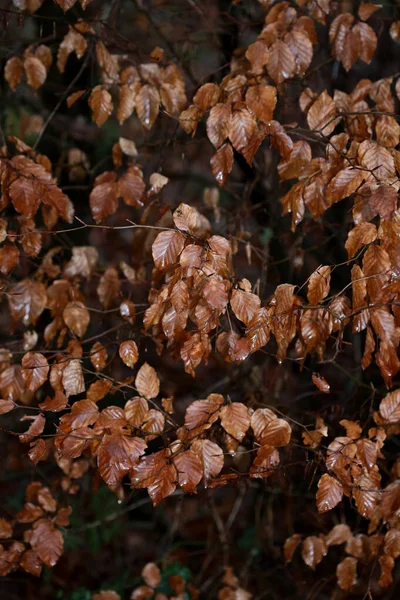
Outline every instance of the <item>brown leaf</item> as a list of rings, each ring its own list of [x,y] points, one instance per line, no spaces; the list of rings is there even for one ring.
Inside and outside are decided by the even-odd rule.
[[[358,53],[361,60],[362,60],[369,65],[375,53],[377,46],[377,37],[374,30],[370,26],[365,23],[359,22],[354,27],[352,31],[352,35],[358,45]]]
[[[394,566],[394,560],[391,556],[385,555],[379,556],[379,561],[381,569],[381,573],[379,581],[379,585],[384,588],[389,587],[393,582],[393,578],[392,573]]]
[[[184,203],[181,203],[176,209],[173,214],[173,220],[175,225],[178,229],[182,231],[186,231],[191,233],[195,233],[198,227],[198,223],[200,218],[199,212],[195,208]]]
[[[100,474],[106,484],[111,486],[119,484],[126,473],[134,468],[139,459],[144,453],[147,446],[143,440],[137,437],[129,437],[116,432],[109,435],[104,435],[97,452],[97,459]]]
[[[90,321],[90,313],[82,302],[74,301],[76,302],[69,302],[65,308],[63,312],[63,318],[65,323],[70,330],[74,334],[78,337],[83,338],[85,334]]]
[[[268,445],[276,447],[280,446],[284,446],[288,444],[290,440],[292,431],[290,426],[288,422],[282,419],[275,419],[267,425],[263,431],[261,438],[261,443],[264,445]]]
[[[318,483],[318,490],[316,496],[317,507],[319,514],[329,511],[337,505],[343,499],[343,487],[336,479],[327,474],[323,474]]]
[[[70,416],[69,423],[72,429],[75,429],[89,426],[94,424],[97,420],[99,416],[98,406],[91,400],[80,400],[82,401],[75,402],[72,407]]]
[[[36,90],[45,82],[47,76],[47,72],[45,67],[39,58],[33,56],[29,56],[25,58],[23,63],[27,78],[28,84]]]
[[[196,131],[198,123],[202,117],[202,111],[198,106],[192,105],[190,107],[182,112],[179,118],[179,122],[184,131],[188,134],[192,133],[194,137]]]
[[[319,374],[315,373],[312,376],[312,381],[314,384],[321,392],[326,393],[330,393],[330,384],[326,381],[324,377]]]
[[[312,105],[307,114],[307,122],[311,130],[320,132],[327,136],[331,134],[335,128],[338,120],[335,118],[337,110],[336,105],[334,101],[325,90]]]
[[[146,488],[154,506],[160,503],[162,499],[170,495],[175,491],[177,474],[173,465],[167,462],[167,451],[163,450],[141,458],[141,459],[131,471],[131,479],[133,488]]]
[[[360,5],[358,9],[358,14],[359,18],[363,21],[367,21],[375,12],[381,8],[382,8],[382,5],[378,4],[368,3],[369,2],[361,4]]]
[[[327,189],[327,194],[329,205],[331,205],[353,194],[362,184],[367,175],[366,173],[361,170],[350,167],[346,167],[340,171],[330,182]]]
[[[64,388],[67,398],[72,395],[76,395],[81,393],[85,391],[85,384],[83,375],[82,371],[82,367],[79,359],[70,359],[65,367],[62,372],[62,384]]]
[[[361,516],[368,519],[371,519],[374,510],[380,500],[381,494],[379,490],[380,486],[380,475],[375,471],[371,471],[366,475],[362,475],[355,480],[352,494],[355,501],[356,507]]]
[[[48,568],[53,567],[58,561],[63,552],[64,543],[63,538],[60,532],[49,519],[41,519],[34,523],[32,536],[30,540],[30,544],[41,560]]]
[[[5,519],[4,518],[0,518],[0,539],[8,539],[12,537],[13,531],[12,525]]]
[[[67,98],[66,103],[69,109],[75,102],[81,98],[85,92],[85,90],[77,90],[79,91],[73,93]]]
[[[198,106],[199,106],[202,111],[205,112],[217,104],[220,95],[220,91],[219,86],[214,83],[206,83],[199,88],[195,95],[193,99],[193,103]]]
[[[112,381],[108,379],[100,379],[92,383],[89,387],[86,394],[87,395],[87,399],[92,401],[97,402],[105,397],[111,389],[112,385]]]
[[[400,39],[400,20],[397,20],[392,23],[389,30],[391,38],[397,43]]]
[[[278,167],[278,171],[280,180],[283,181],[296,178],[300,176],[304,167],[311,161],[312,155],[310,144],[302,140],[300,140],[295,142],[288,158],[279,162]]]
[[[225,184],[227,176],[231,171],[233,167],[233,153],[232,146],[228,143],[226,143],[214,154],[210,161],[212,172],[219,186],[223,186]]]
[[[124,409],[126,418],[133,427],[138,427],[138,428],[142,425],[149,410],[147,401],[143,398],[138,396],[132,399],[128,400],[126,404]]]
[[[160,192],[168,183],[169,179],[163,175],[159,173],[152,173],[150,176],[149,181],[151,188],[150,186],[149,194],[156,194]]]
[[[15,409],[16,408],[15,404],[11,401],[9,400],[5,400],[1,399],[0,402],[0,415],[5,414]]]
[[[400,421],[400,388],[386,395],[384,399],[380,402],[379,411],[381,415],[387,422],[391,423],[395,423]]]
[[[145,191],[145,184],[143,180],[143,173],[139,166],[131,164],[125,172],[119,179],[118,184],[118,193],[122,198],[125,204],[129,206],[133,206],[137,208],[141,208],[144,205],[143,198]]]
[[[198,456],[190,449],[183,452],[178,450],[177,453],[172,455],[172,460],[177,472],[177,479],[178,483],[183,490],[188,493],[196,493],[196,488],[203,476],[203,471],[202,464]]]
[[[243,154],[245,149],[251,142],[257,131],[257,126],[256,122],[247,109],[243,109],[241,110],[235,111],[230,121],[229,134],[229,138],[235,150]]]
[[[351,530],[347,524],[339,524],[334,526],[331,530],[326,536],[326,543],[328,547],[335,545],[339,545],[347,542],[352,536]]]
[[[99,126],[103,125],[109,118],[114,108],[111,95],[108,91],[100,86],[96,86],[92,91],[89,98],[88,102],[92,112],[92,120]]]
[[[122,124],[126,119],[130,117],[135,107],[137,94],[141,86],[140,82],[136,82],[129,84],[124,84],[119,86],[119,100],[117,112],[116,116],[119,123]]]
[[[233,289],[230,300],[230,304],[235,316],[247,326],[248,326],[253,318],[255,313],[260,307],[261,303],[261,299],[255,294],[238,289]]]
[[[72,508],[70,506],[65,508],[60,508],[57,512],[57,514],[54,523],[61,526],[67,527],[69,524],[69,517],[72,512]]]
[[[245,101],[248,109],[254,116],[257,119],[265,123],[269,123],[273,118],[273,114],[277,100],[277,91],[275,87],[266,85],[259,84],[249,88],[246,93]]]
[[[104,218],[116,212],[118,205],[118,190],[115,172],[111,172],[107,171],[96,177],[93,188],[90,194],[90,207],[94,220],[98,223],[104,220]]]
[[[358,439],[362,433],[362,429],[358,423],[356,422],[344,419],[339,422],[340,426],[341,424],[346,430],[346,436],[349,438],[354,439]]]
[[[313,57],[313,45],[309,37],[308,32],[301,30],[293,30],[285,34],[284,41],[292,52],[295,60],[296,74],[303,75],[309,67]]]
[[[397,190],[390,186],[378,186],[372,193],[368,200],[369,206],[375,214],[379,214],[381,218],[389,220],[393,217],[393,214],[397,207]],[[360,225],[366,225],[366,223],[360,223]]]
[[[192,451],[197,455],[202,463],[205,483],[207,484],[207,480],[218,475],[222,469],[224,464],[224,458],[222,450],[217,444],[208,440],[195,440],[191,447]]]
[[[25,382],[22,376],[22,370],[20,365],[13,364],[4,369],[0,375],[0,391],[6,400],[14,402],[20,400],[25,390]]]
[[[251,426],[253,430],[255,436],[258,442],[261,442],[264,433],[267,426],[273,421],[277,419],[276,415],[268,408],[259,408],[254,411],[251,416]]]
[[[185,419],[184,423],[186,428],[190,431],[196,430],[200,428],[200,430],[209,429],[214,422],[218,419],[223,401],[223,397],[218,394],[212,394],[206,399],[192,402],[187,408],[185,414]]]
[[[158,396],[160,389],[160,382],[155,369],[146,362],[142,365],[137,374],[135,382],[135,386],[138,391],[140,395],[148,399],[152,399]]]
[[[206,283],[204,287],[202,292],[204,297],[206,301],[212,308],[222,312],[224,311],[228,303],[228,297],[227,282],[216,277],[210,277]]]
[[[281,40],[277,39],[272,45],[269,50],[268,62],[267,63],[268,72],[271,78],[278,84],[282,83],[286,79],[290,78],[296,73],[296,68],[295,57],[287,44]]]
[[[97,340],[93,345],[90,352],[90,360],[94,368],[98,371],[102,371],[106,367],[108,358],[107,353],[107,349]]]
[[[161,270],[167,268],[177,262],[178,258],[184,247],[185,239],[179,231],[164,231],[158,234],[158,235],[152,246],[152,253],[154,262],[157,268]]]
[[[142,431],[145,435],[146,441],[150,441],[161,435],[164,429],[165,423],[165,418],[163,414],[160,410],[156,409],[150,409],[146,415],[143,423],[141,427]]]
[[[224,142],[228,136],[230,131],[231,111],[231,105],[219,103],[211,109],[206,126],[208,138],[216,148],[219,148]]]
[[[356,584],[357,580],[357,559],[353,557],[346,557],[337,565],[336,572],[337,579],[338,585],[341,589],[346,591],[350,589]]]
[[[279,453],[277,449],[271,446],[267,445],[263,445],[257,450],[257,454],[250,469],[250,478],[264,478],[268,476],[273,473],[274,469],[280,462]]]
[[[220,411],[220,418],[222,427],[233,437],[241,442],[250,426],[250,416],[247,408],[243,403],[233,402],[233,403],[223,406]]]
[[[24,72],[24,68],[22,60],[16,56],[9,59],[6,63],[4,70],[4,75],[7,82],[11,89],[15,91],[17,86],[20,82],[23,76]]]
[[[396,560],[400,555],[400,531],[396,529],[391,529],[385,534],[384,547],[384,553]]]
[[[331,270],[329,266],[322,266],[317,269],[310,277],[308,284],[308,290],[307,297],[310,304],[314,306],[318,304],[328,295],[330,288],[330,280]]]
[[[39,577],[41,573],[42,569],[42,563],[38,555],[35,551],[31,550],[26,550],[22,555],[20,561],[20,566],[28,573],[37,577]]]
[[[38,502],[41,506],[46,512],[55,512],[57,508],[57,502],[53,497],[48,487],[42,487],[38,493],[38,499],[37,497]]]
[[[347,249],[349,259],[353,257],[363,245],[367,245],[374,241],[377,237],[377,232],[376,227],[373,223],[362,222],[355,226],[349,233],[345,245],[346,251]]]
[[[294,553],[297,547],[301,540],[301,535],[299,534],[293,534],[293,535],[286,539],[284,545],[284,552],[285,562],[287,563],[291,562]]]
[[[27,502],[20,511],[16,514],[16,518],[18,522],[23,523],[30,523],[35,521],[44,515],[43,511],[40,507],[36,505],[31,502]]]
[[[95,268],[99,257],[97,250],[91,246],[74,246],[72,249],[72,257],[65,267],[63,274],[66,277],[74,277],[79,275],[88,279]]]
[[[83,451],[87,448],[94,437],[94,433],[93,430],[87,427],[83,427],[74,430],[73,433],[62,436],[57,443],[57,449],[60,455],[63,459],[70,460],[80,457]]]
[[[265,40],[259,39],[253,43],[249,45],[246,51],[246,57],[251,65],[251,70],[255,73],[260,73],[263,71],[263,67],[268,64],[268,57],[269,55],[268,46]]]
[[[111,266],[108,266],[101,278],[97,287],[97,292],[99,299],[103,306],[105,310],[108,310],[112,304],[113,300],[119,295],[121,285],[119,280],[118,273],[117,269]]]
[[[158,115],[160,103],[160,96],[157,88],[150,84],[146,84],[141,87],[136,97],[136,108],[137,114],[143,126],[150,131]]]
[[[143,569],[141,573],[142,577],[147,585],[154,589],[158,587],[161,582],[161,573],[159,567],[154,563],[147,563]]]
[[[121,358],[126,365],[131,368],[135,365],[139,357],[138,349],[136,343],[132,340],[128,340],[121,343],[119,347],[119,354]]]
[[[22,375],[25,380],[27,386],[30,391],[34,392],[46,382],[49,372],[49,367],[47,359],[42,354],[38,353],[28,352],[22,359],[21,366],[22,364]]]
[[[326,543],[323,538],[314,536],[310,536],[304,539],[302,547],[302,557],[306,565],[308,565],[311,569],[315,570],[316,566],[321,562],[322,558],[326,555],[327,551]]]
[[[375,177],[380,181],[390,183],[396,176],[393,156],[388,149],[378,144],[376,141],[367,139],[360,143],[357,151],[358,159],[361,165],[370,171],[373,171]]]
[[[8,275],[10,271],[16,267],[19,263],[20,257],[20,253],[17,247],[11,244],[7,244],[0,248],[0,272],[4,275]]]

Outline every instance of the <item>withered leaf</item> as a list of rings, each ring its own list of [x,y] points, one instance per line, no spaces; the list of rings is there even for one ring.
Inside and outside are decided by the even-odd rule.
[[[177,262],[178,258],[184,247],[184,243],[185,241],[183,236],[180,232],[171,230],[172,231],[164,231],[158,234],[158,235],[152,246],[152,252],[154,263],[158,269],[165,269],[173,264]]]
[[[90,313],[82,302],[77,301],[68,303],[63,312],[63,318],[65,323],[70,330],[74,334],[78,337],[82,338],[85,334],[90,321]]]
[[[119,347],[119,354],[121,358],[126,365],[131,368],[135,365],[139,357],[138,349],[136,343],[132,340],[128,340],[121,343]]]
[[[234,402],[224,406],[223,405],[220,411],[220,419],[223,427],[231,436],[240,441],[242,441],[246,433],[250,426],[250,416],[247,407],[242,403]]]
[[[58,561],[63,551],[64,544],[62,534],[53,524],[49,519],[39,519],[33,526],[33,533],[30,542],[32,547],[44,564],[48,567],[53,567]]]
[[[310,536],[304,539],[302,547],[302,557],[306,565],[308,565],[311,569],[315,570],[316,567],[327,553],[327,549],[325,541],[322,537]]]
[[[318,483],[318,490],[316,495],[317,507],[318,511],[320,514],[328,511],[335,507],[342,499],[343,495],[343,487],[336,479],[327,474],[323,474]]]
[[[155,369],[146,362],[142,365],[137,374],[135,382],[135,386],[138,391],[140,395],[148,399],[152,399],[158,396],[160,389],[160,382]]]
[[[308,290],[307,297],[310,304],[315,306],[328,295],[330,288],[330,282],[331,270],[329,266],[322,266],[317,269],[310,277],[308,285]]]
[[[21,366],[22,364],[22,375],[25,380],[27,386],[30,391],[34,392],[46,382],[49,372],[49,367],[48,362],[45,356],[39,353],[28,352],[22,359]]]
[[[357,559],[353,557],[346,557],[337,565],[336,572],[337,579],[339,587],[343,590],[347,591],[356,584],[357,578]]]
[[[225,184],[227,176],[231,171],[233,167],[233,152],[232,147],[229,143],[225,143],[213,156],[210,161],[212,172],[219,186],[223,186]]]
[[[216,444],[208,440],[195,440],[191,447],[192,451],[198,456],[203,466],[205,484],[207,484],[207,480],[218,475],[222,469],[224,464],[224,458],[222,449]]]
[[[109,118],[114,108],[111,95],[106,89],[101,86],[96,86],[92,91],[89,98],[88,102],[92,112],[92,118],[95,123],[99,126],[103,125]]]

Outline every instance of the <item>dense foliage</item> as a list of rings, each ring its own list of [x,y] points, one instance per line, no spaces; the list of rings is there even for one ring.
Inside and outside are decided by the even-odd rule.
[[[394,597],[400,575],[400,460],[398,449],[400,426],[400,124],[400,10],[395,1],[376,4],[345,0],[204,0],[6,0],[0,4],[2,54],[0,248],[1,297],[0,398],[1,456],[0,591],[6,598],[87,600],[299,598]]]

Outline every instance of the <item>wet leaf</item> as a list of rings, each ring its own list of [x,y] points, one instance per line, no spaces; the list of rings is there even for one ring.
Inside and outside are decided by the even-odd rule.
[[[320,514],[328,511],[335,507],[342,499],[343,495],[343,487],[336,479],[325,473],[318,482],[318,490],[316,495],[317,507],[318,511]]]

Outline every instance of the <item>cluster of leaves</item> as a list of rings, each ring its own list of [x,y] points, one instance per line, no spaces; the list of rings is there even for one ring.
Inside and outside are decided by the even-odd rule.
[[[0,263],[3,323],[19,338],[0,349],[0,415],[6,415],[4,430],[19,436],[31,463],[55,464],[58,474],[53,490],[38,481],[27,485],[25,503],[12,519],[0,518],[0,574],[7,575],[18,567],[35,576],[60,561],[71,507],[65,499],[82,493],[84,475],[103,482],[123,501],[127,485],[135,493],[145,489],[155,507],[164,499],[232,485],[252,485],[273,477],[299,446],[304,455],[313,454],[320,472],[315,492],[316,511],[322,516],[342,503],[368,522],[361,534],[344,522],[317,534],[295,533],[286,539],[282,553],[289,563],[301,541],[303,562],[314,570],[332,546],[346,545],[335,572],[341,590],[355,590],[360,570],[380,564],[379,586],[388,588],[400,549],[400,463],[390,455],[390,442],[400,431],[399,347],[400,339],[400,207],[400,126],[395,113],[400,99],[400,79],[397,74],[374,80],[363,77],[350,86],[311,83],[317,47],[328,38],[330,61],[349,74],[355,64],[371,64],[378,46],[376,19],[381,7],[370,3],[358,4],[356,14],[344,12],[330,0],[263,1],[264,23],[254,40],[231,55],[227,75],[197,86],[187,107],[187,67],[170,44],[134,58],[104,34],[104,19],[90,18],[91,1],[55,1],[71,18],[61,17],[63,27],[56,46],[29,42],[5,60],[4,77],[12,94],[28,89],[35,99],[52,78],[65,76],[75,55],[81,66],[56,107],[42,123],[35,145],[6,132],[0,152]],[[221,226],[220,188],[226,189],[244,173],[260,170],[257,162],[264,151],[274,157],[284,215],[291,214],[291,235],[312,224],[319,228],[341,201],[346,216],[343,264],[313,264],[301,285],[272,282],[269,296],[246,276],[240,242],[245,242],[248,265],[252,266],[252,246],[243,231]],[[312,374],[312,382],[321,394],[331,394],[331,385],[322,374],[323,364],[336,364],[349,345],[358,343],[354,357],[361,376],[379,370],[380,404],[374,406],[376,387],[371,384],[373,400],[365,423],[360,414],[328,423],[318,414],[315,428],[255,396],[234,399],[205,385],[185,404],[184,391],[170,389],[171,358],[193,378],[211,362],[234,369],[271,350],[280,365],[288,359]],[[132,132],[150,135],[165,122],[181,127],[176,136],[208,139],[214,148],[209,170],[219,186],[205,189],[204,204],[213,210],[213,219],[194,206],[174,197],[172,177],[142,160]],[[37,149],[61,104],[71,110],[85,96],[93,128],[110,126],[115,105],[119,141],[113,140],[108,169],[99,173],[83,143],[72,146],[56,161],[53,148],[44,154]],[[198,598],[199,590],[180,576],[166,574],[152,561],[142,571],[143,584],[135,588],[130,598]],[[95,240],[98,232],[126,233],[134,249],[131,262]],[[218,599],[252,598],[226,562]],[[40,12],[45,2],[12,0],[21,15]],[[67,251],[58,238],[76,231],[84,236]],[[400,38],[400,21],[392,20],[386,35],[394,45]],[[94,595],[92,600],[120,600],[118,592],[107,590]],[[73,197],[76,183],[87,191],[84,208]],[[287,119],[285,101],[294,96],[295,119]],[[218,515],[214,520],[224,547],[227,541]],[[113,325],[107,330],[102,321],[111,315]],[[171,206],[162,199],[172,194]]]

